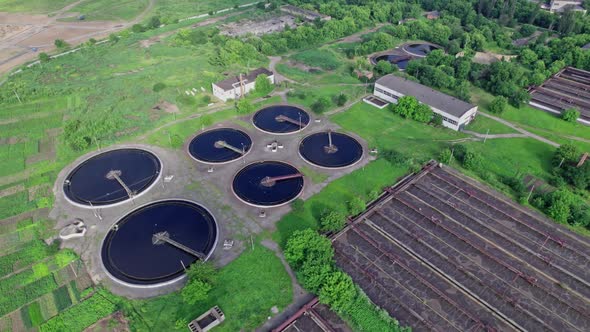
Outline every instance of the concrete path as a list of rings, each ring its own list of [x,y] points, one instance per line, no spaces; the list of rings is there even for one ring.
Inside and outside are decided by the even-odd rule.
[[[478,138],[487,139],[508,138],[521,138],[528,137],[527,135],[520,133],[522,134],[511,133],[513,134],[483,134],[471,131],[465,130],[461,132],[472,135]]]
[[[489,118],[505,125],[519,132],[527,137],[532,138],[550,145],[555,147],[559,147],[561,145],[560,144],[545,138],[541,136],[537,135],[525,130],[514,124],[510,122],[495,116],[482,112],[478,112],[478,116],[483,116]]]
[[[282,56],[269,56],[270,63],[269,64],[269,70],[273,72],[275,75],[275,83],[278,84],[285,81],[288,82],[293,83],[297,83],[297,82],[278,73],[275,68],[278,63],[282,60]]]

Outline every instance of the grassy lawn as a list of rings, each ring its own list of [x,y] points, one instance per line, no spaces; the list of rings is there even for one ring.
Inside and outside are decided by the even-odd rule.
[[[306,201],[301,211],[293,211],[282,218],[277,224],[277,230],[273,235],[274,240],[283,245],[289,237],[294,231],[309,228],[317,229],[319,226],[319,220],[322,215],[329,211],[335,210],[347,215],[347,204],[353,197],[361,197],[368,201],[368,194],[372,191],[393,184],[397,178],[401,177],[407,173],[407,167],[395,167],[385,160],[380,159],[370,163],[366,166],[330,183],[326,188]]]
[[[327,97],[331,101],[330,105],[326,111],[332,110],[338,107],[332,99],[340,94],[345,94],[349,101],[360,98],[365,92],[365,87],[361,86],[343,85],[323,85],[320,87],[307,86],[294,88],[295,90],[295,95],[287,94],[288,102],[303,106],[309,110],[311,109],[311,105],[317,101],[321,97]]]
[[[562,120],[550,113],[533,108],[529,106],[523,106],[517,109],[509,105],[506,111],[499,116],[504,119],[519,125],[524,129],[529,130],[540,130],[536,134],[549,138],[545,135],[575,136],[587,139],[590,139],[590,131],[588,127],[578,123],[570,123]],[[478,88],[472,88],[472,101],[478,104],[482,111],[488,111],[488,106],[493,99],[492,95]]]
[[[489,118],[481,116],[479,116],[466,127],[467,130],[473,131],[479,133],[486,134],[489,129],[489,134],[501,134],[518,133],[517,131],[507,126]]]
[[[369,142],[369,147],[377,147],[381,150],[390,149],[406,154],[418,160],[425,161],[438,156],[439,152],[451,142],[458,139],[469,137],[469,135],[442,128],[437,128],[399,117],[387,108],[381,110],[365,103],[358,103],[348,110],[332,116],[332,120],[347,130],[358,134]]]
[[[147,7],[149,0],[125,0],[121,1],[115,0],[85,0],[78,5],[72,8],[69,12],[74,13],[79,13],[85,15],[85,20],[92,21],[117,21],[122,20],[124,21],[131,20],[137,16]]]
[[[11,12],[43,13],[47,13],[58,10],[62,8],[71,3],[75,2],[77,0],[0,0],[0,11]]]
[[[212,124],[234,118],[238,116],[235,109],[229,103],[228,108],[211,114],[206,114],[196,118],[192,118],[164,128],[148,136],[147,141],[150,144],[173,148],[181,148],[186,140],[191,136],[195,134],[203,128],[209,127]],[[279,96],[275,96],[255,104],[255,111],[267,104],[279,103],[281,100]]]
[[[265,321],[267,317],[272,315],[270,309],[276,305],[280,310],[286,307],[292,300],[292,287],[290,279],[282,264],[273,252],[259,244],[255,243],[254,250],[248,249],[238,258],[220,270],[217,283],[210,293],[208,299],[193,306],[183,303],[180,294],[174,293],[153,299],[141,301],[134,301],[132,304],[136,312],[140,312],[141,320],[136,317],[131,322],[132,330],[168,331],[173,330],[186,330],[187,323],[215,305],[219,306],[226,316],[226,321],[215,330],[226,331],[253,330]],[[182,322],[175,327],[175,322]]]
[[[202,1],[186,0],[158,0],[153,12],[165,18],[180,19],[217,10],[234,7],[236,5],[240,5],[252,2],[257,2],[254,0],[219,0],[215,1],[207,0]]]

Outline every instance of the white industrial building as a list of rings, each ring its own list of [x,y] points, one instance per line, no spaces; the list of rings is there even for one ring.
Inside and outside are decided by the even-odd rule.
[[[543,3],[542,8],[546,9],[553,13],[561,13],[568,9],[581,12],[586,13],[586,11],[582,5],[584,1],[580,0],[551,0],[548,5],[544,4]]]
[[[236,99],[248,93],[255,88],[255,81],[258,76],[263,74],[267,76],[272,85],[275,83],[273,71],[263,68],[258,68],[244,75],[235,76],[216,83],[212,83],[212,88],[214,96],[225,102],[231,99]]]
[[[436,113],[441,115],[443,119],[443,125],[454,130],[461,130],[475,118],[477,111],[477,106],[440,92],[426,86],[410,80],[390,74],[380,78],[376,81],[374,89],[374,96],[391,103],[397,103],[397,99],[404,96],[414,96],[420,102],[427,105]]]

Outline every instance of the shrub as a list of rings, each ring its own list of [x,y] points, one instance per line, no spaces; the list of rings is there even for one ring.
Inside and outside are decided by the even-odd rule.
[[[305,261],[311,260],[316,262],[319,264],[331,264],[333,261],[333,256],[334,254],[330,240],[311,229],[307,229],[300,231],[295,231],[287,242],[284,253],[285,258],[294,269],[298,270],[303,265]]]
[[[393,150],[384,150],[381,154],[382,157],[393,165],[402,165],[408,163],[409,159],[406,155],[397,151]]]
[[[443,163],[448,164],[452,161],[451,160],[453,153],[450,148],[445,148],[439,155],[439,161]]]
[[[131,29],[133,33],[140,33],[145,31],[145,29],[143,25],[139,24],[134,24]]]
[[[341,93],[341,94],[338,95],[333,97],[333,99],[334,103],[338,106],[344,106],[346,103],[348,99],[348,98],[346,95]]]
[[[561,114],[561,118],[567,122],[574,123],[575,123],[580,116],[580,112],[577,110],[572,108],[566,110]]]
[[[330,99],[324,96],[319,98],[318,99],[318,100],[311,105],[311,109],[314,113],[320,114],[324,112],[328,109],[331,104]]]
[[[482,158],[480,154],[471,151],[467,151],[467,152],[464,157],[463,162],[463,167],[470,170],[477,170],[481,168],[482,164]]]
[[[247,99],[241,98],[236,104],[236,109],[239,114],[246,114],[250,113],[254,111],[254,107]]]
[[[54,42],[54,44],[57,48],[61,49],[65,48],[69,46],[64,40],[60,39],[56,39]]]
[[[152,90],[155,92],[159,92],[163,90],[167,87],[165,83],[161,82],[157,82],[159,83],[154,84]]]
[[[576,162],[580,155],[578,148],[574,145],[570,143],[565,143],[558,147],[552,158],[552,165],[557,166],[563,165],[563,163],[572,163]]]
[[[50,57],[47,53],[43,52],[39,54],[39,59],[41,63],[44,63],[49,62],[51,58]]]
[[[348,208],[350,215],[355,216],[363,212],[366,208],[366,204],[363,200],[358,197],[354,197],[351,201],[348,202]]]
[[[439,113],[434,113],[432,117],[431,122],[433,125],[438,127],[443,125],[443,119],[442,115],[438,114]]]
[[[491,102],[489,107],[489,111],[496,114],[500,114],[504,112],[506,108],[508,103],[506,98],[502,96],[498,96]]]
[[[350,307],[356,295],[356,290],[351,278],[346,274],[340,271],[336,271],[336,272],[328,276],[325,281],[320,290],[319,295],[320,302],[327,304],[334,310],[339,313],[341,313]]]
[[[346,224],[346,217],[340,213],[336,211],[332,211],[321,217],[320,223],[322,231],[338,231],[342,229]]]
[[[189,304],[194,304],[207,298],[209,292],[212,288],[212,284],[216,281],[217,275],[217,271],[211,263],[197,261],[190,266],[186,273],[187,275],[188,281],[184,288],[182,289],[181,294],[183,301]]]

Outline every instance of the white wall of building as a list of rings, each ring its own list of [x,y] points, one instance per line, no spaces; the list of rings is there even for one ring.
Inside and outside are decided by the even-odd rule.
[[[221,88],[214,83],[212,83],[212,87],[213,95],[219,99],[225,102],[231,99],[238,99],[241,95],[241,89],[239,83],[234,84],[235,88],[226,91]],[[244,91],[246,95],[251,91],[255,89],[255,81],[244,84]],[[275,84],[274,75],[272,75],[267,77],[271,83],[271,84]]]
[[[464,114],[461,118],[457,118],[456,116],[449,114],[443,111],[428,105],[432,110],[434,112],[441,115],[443,118],[443,126],[457,131],[461,129],[468,124],[475,118],[477,111],[477,106],[475,106]],[[374,95],[382,99],[392,103],[397,103],[397,99],[404,96],[404,95],[379,84],[375,84]]]

